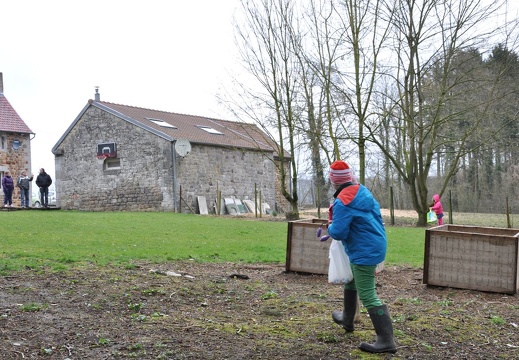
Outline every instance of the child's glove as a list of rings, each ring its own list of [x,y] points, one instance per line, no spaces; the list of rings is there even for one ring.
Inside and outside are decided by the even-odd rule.
[[[322,234],[323,225],[322,225],[317,229],[316,236],[316,237],[320,239],[321,242],[323,242],[329,239],[331,235],[327,235],[321,236]],[[328,223],[325,225],[326,227],[332,223],[333,209],[333,204],[331,204],[328,211]]]
[[[320,241],[322,242],[327,241],[330,237],[330,235],[325,235],[321,237],[320,236]]]
[[[329,239],[330,237],[330,235],[327,235],[321,236],[322,232],[322,225],[317,229],[316,236],[316,237],[320,239],[321,242],[323,242]]]

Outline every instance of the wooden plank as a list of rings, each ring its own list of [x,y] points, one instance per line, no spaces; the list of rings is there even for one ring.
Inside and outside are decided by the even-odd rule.
[[[423,282],[424,284],[428,284],[429,280],[429,271],[430,257],[429,259],[430,253],[430,243],[431,231],[427,228],[425,235],[424,259]]]
[[[462,225],[454,225],[449,224],[438,227],[435,227],[428,230],[435,232],[436,231],[441,231],[458,232],[466,234],[486,234],[496,236],[515,236],[517,233],[517,229],[502,228],[482,227],[478,226]]]
[[[291,255],[292,243],[291,238],[292,240],[292,234],[293,222],[289,221],[288,223],[287,236],[286,259],[285,268],[286,273],[290,271],[291,259]]]

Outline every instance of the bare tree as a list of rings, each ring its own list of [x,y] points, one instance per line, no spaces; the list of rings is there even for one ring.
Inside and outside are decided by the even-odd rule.
[[[293,35],[297,33],[292,27],[295,23],[292,1],[280,0],[246,0],[241,3],[243,11],[243,19],[236,23],[236,41],[246,73],[240,76],[247,78],[236,79],[238,90],[230,108],[241,116],[247,116],[264,129],[275,141],[278,147],[277,152],[282,160],[287,152],[291,155],[290,168],[282,161],[277,162],[280,177],[279,183],[282,194],[290,204],[291,208],[286,215],[288,219],[299,219],[298,198],[298,174],[296,154],[297,150],[298,127],[300,115],[297,101],[300,82],[299,62],[295,56]]]
[[[360,182],[366,182],[367,152],[379,157],[374,160],[383,163],[383,171],[377,171],[376,175],[387,187],[392,181],[405,184],[411,205],[419,215],[418,224],[424,225],[430,201],[429,185],[433,173],[435,191],[442,195],[453,178],[460,173],[460,164],[474,166],[475,152],[498,131],[481,132],[499,99],[508,96],[501,85],[502,75],[487,70],[478,50],[505,30],[515,30],[514,27],[487,28],[480,26],[497,14],[506,0],[486,2],[475,0],[339,0],[335,1],[311,0],[304,14],[301,3],[289,0],[247,0],[242,3],[244,18],[237,25],[237,42],[246,72],[238,81],[239,97],[233,101],[234,110],[246,115],[262,126],[277,143],[280,157],[290,152],[292,159],[289,168],[282,162],[278,163],[283,196],[290,202],[293,210],[289,217],[298,218],[298,156],[312,160],[307,162],[316,184],[325,189],[324,163],[343,157],[353,143],[357,146]],[[499,155],[487,152],[483,166],[492,166]],[[402,196],[401,204],[408,201]]]
[[[478,46],[483,46],[485,40],[489,40],[497,29],[489,31],[482,27],[483,22],[494,16],[503,2],[495,2],[485,6],[479,1],[467,0],[410,0],[386,4],[394,10],[392,22],[393,29],[392,36],[396,61],[394,71],[385,75],[393,79],[397,96],[391,99],[391,111],[382,114],[391,114],[393,131],[399,134],[404,145],[402,156],[391,151],[380,137],[375,136],[371,139],[376,143],[407,185],[413,207],[419,215],[418,225],[425,225],[427,212],[431,202],[428,187],[431,166],[445,148],[449,146],[451,150],[448,167],[444,171],[439,194],[443,194],[451,178],[457,171],[460,159],[469,152],[472,139],[479,134],[477,130],[487,118],[491,106],[501,96],[497,91],[500,78],[485,73],[480,66],[462,66],[461,55]],[[452,123],[465,122],[465,127],[457,127],[458,133],[445,133],[444,129],[452,129]]]
[[[337,28],[340,23],[333,1],[311,0],[306,10],[307,16],[302,17],[307,20],[302,27],[308,29],[304,36],[300,37],[302,42],[297,54],[303,74],[302,85],[304,97],[305,111],[308,116],[302,119],[301,129],[305,136],[309,149],[314,181],[317,186],[318,198],[318,210],[328,199],[329,183],[325,180],[324,163],[328,165],[341,156],[338,129],[336,119],[341,118],[340,93],[336,91],[336,83],[338,79],[337,63],[343,56],[342,51],[345,29]]]
[[[357,125],[357,131],[351,131],[347,123],[344,123],[345,129],[349,134],[348,138],[357,143],[359,160],[359,181],[365,184],[366,172],[366,156],[368,135],[365,130],[366,125],[372,118],[372,132],[376,119],[372,115],[373,107],[371,103],[376,83],[380,70],[379,61],[386,42],[392,18],[392,8],[383,6],[384,2],[380,0],[343,0],[339,9],[346,38],[345,45],[348,50],[348,60],[353,62],[342,73],[342,82],[346,87],[337,84],[338,89],[342,91],[349,110],[353,115]]]

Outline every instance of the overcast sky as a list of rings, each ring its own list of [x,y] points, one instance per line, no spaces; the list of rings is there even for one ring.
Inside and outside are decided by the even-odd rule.
[[[4,94],[23,120],[36,135],[31,142],[32,170],[36,175],[39,167],[45,167],[54,178],[54,156],[50,151],[89,100],[94,98],[95,87],[99,86],[102,101],[172,112],[234,120],[215,99],[219,89],[230,81],[229,74],[239,68],[235,55],[232,18],[241,0],[46,0],[0,0],[0,29],[3,37],[0,43],[0,70],[3,74]],[[517,1],[510,1],[509,15],[517,16]]]
[[[0,8],[2,39],[0,43],[0,70],[3,74],[4,95],[24,121],[36,135],[31,142],[32,170],[35,174],[42,166],[54,177],[54,157],[51,150],[88,101],[94,98],[95,87],[99,86],[100,100],[128,105],[174,112],[233,120],[216,101],[216,94],[228,77],[228,73],[235,65],[232,18],[240,0],[89,0],[47,0],[12,1],[0,0]]]

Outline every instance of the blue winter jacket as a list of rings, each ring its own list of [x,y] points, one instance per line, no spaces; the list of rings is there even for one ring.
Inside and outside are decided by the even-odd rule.
[[[379,205],[370,192],[364,185],[350,185],[344,188],[338,189],[334,196],[336,198],[333,204],[332,222],[328,227],[328,233],[333,239],[341,240],[352,264],[361,265],[376,265],[384,261],[387,247],[387,240]]]

